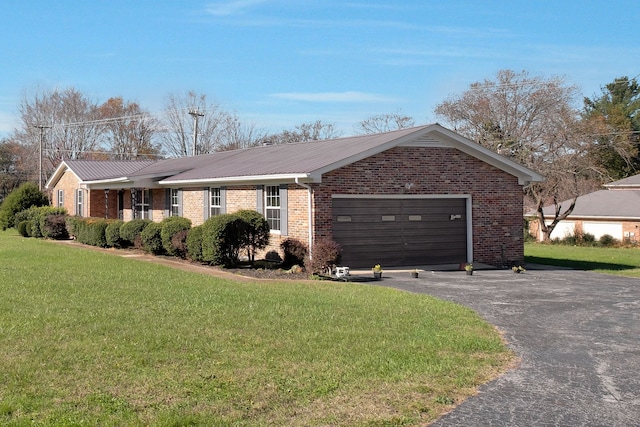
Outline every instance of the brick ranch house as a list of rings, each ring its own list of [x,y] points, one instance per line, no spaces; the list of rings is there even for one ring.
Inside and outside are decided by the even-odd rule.
[[[281,145],[270,145],[182,158],[140,162],[66,160],[61,163],[47,183],[55,206],[64,207],[73,215],[124,219],[145,218],[159,221],[168,216],[177,215],[189,218],[194,225],[202,224],[209,216],[251,208],[264,214],[272,229],[269,250],[278,250],[281,240],[291,237],[310,244],[320,238],[331,238],[343,247],[342,265],[353,267],[370,267],[378,262],[384,266],[416,266],[471,262],[499,265],[523,260],[523,185],[544,179],[540,175],[473,142],[437,124],[432,124],[385,133]]]
[[[579,233],[588,233],[599,239],[604,235],[609,235],[620,241],[637,242],[640,237],[640,174],[633,176],[604,185],[604,189],[583,195],[577,198],[575,208],[567,218],[559,222],[551,233],[550,239],[561,239]],[[543,240],[543,235],[539,222],[534,212],[529,212],[532,219],[530,223],[530,233],[539,240]],[[551,205],[542,208],[546,218],[551,218],[546,222],[550,223],[554,216],[555,206]],[[563,207],[571,206],[571,200],[560,202]]]

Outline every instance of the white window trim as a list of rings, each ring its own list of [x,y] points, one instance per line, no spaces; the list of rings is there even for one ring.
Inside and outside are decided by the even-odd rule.
[[[172,216],[179,216],[180,214],[180,198],[179,189],[171,189],[170,192],[170,206],[169,215]]]
[[[76,215],[81,217],[84,216],[84,191],[81,189],[77,189],[76,194]]]
[[[281,204],[280,185],[266,185],[264,192],[264,205],[265,217],[269,222],[269,211],[278,211],[278,220],[279,227],[275,228],[271,227],[271,223],[269,224],[271,229],[271,233],[280,234],[282,225],[281,223],[282,219],[282,214],[281,210],[282,202]],[[277,206],[271,206],[270,201],[274,198],[272,197],[277,197]],[[270,189],[275,189],[277,196],[272,195],[270,198]]]
[[[209,187],[209,216],[212,217],[220,214],[223,212],[222,207],[222,189],[219,187]],[[216,198],[219,204],[214,204],[214,198]],[[218,213],[213,213],[214,209],[216,209]]]
[[[146,219],[150,219],[151,215],[150,196],[150,191],[152,190],[146,189],[139,189],[139,197],[136,198],[136,203],[135,210],[140,213],[139,218]],[[145,198],[145,194],[148,196]]]

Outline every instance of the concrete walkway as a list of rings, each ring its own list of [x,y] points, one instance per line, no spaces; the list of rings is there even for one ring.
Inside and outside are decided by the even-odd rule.
[[[525,274],[515,274],[508,270],[476,270],[473,276],[466,276],[464,271],[421,272],[419,279],[411,278],[407,271],[385,271],[383,280],[371,283],[417,293],[425,293],[470,307],[503,331],[509,345],[522,360],[517,368],[481,388],[479,393],[436,422],[434,426],[640,426],[640,280],[580,271],[553,269],[529,269]]]

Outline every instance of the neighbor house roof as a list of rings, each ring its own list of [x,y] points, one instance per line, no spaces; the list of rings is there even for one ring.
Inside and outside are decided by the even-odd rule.
[[[625,188],[632,189],[640,189],[640,174],[638,174],[633,176],[625,178],[621,180],[615,181],[605,185],[605,187],[612,189],[621,189]]]
[[[162,160],[148,164],[135,170],[123,171],[119,176],[115,170],[107,169],[103,184],[107,184],[114,181],[125,182],[153,181],[165,186],[192,185],[210,183],[255,182],[271,180],[299,180],[309,182],[320,182],[323,174],[398,146],[454,147],[517,177],[521,184],[543,180],[542,176],[531,170],[475,143],[437,124],[434,124],[376,134],[371,134],[328,140],[321,140],[279,145],[266,145],[238,150],[219,152],[197,156]],[[99,177],[93,182],[99,184]]]
[[[575,207],[567,219],[590,219],[619,220],[623,219],[632,220],[640,219],[640,189],[636,190],[606,190],[606,189],[590,193],[577,198]],[[550,218],[555,215],[555,206],[546,206],[543,210],[546,217]],[[573,200],[567,200],[560,203],[564,207],[569,207]]]

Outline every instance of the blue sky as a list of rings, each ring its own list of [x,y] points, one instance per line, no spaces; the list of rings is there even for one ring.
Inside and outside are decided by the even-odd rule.
[[[260,128],[274,133],[316,119],[335,124],[345,136],[353,133],[353,125],[374,114],[402,112],[415,118],[417,124],[435,122],[434,107],[450,95],[462,93],[473,82],[494,77],[499,69],[525,70],[544,77],[565,76],[567,83],[577,85],[585,97],[600,93],[600,87],[620,76],[636,77],[640,72],[640,49],[638,42],[639,1],[543,0],[534,1],[412,0],[397,1],[373,0],[228,0],[194,1],[107,0],[75,1],[4,0],[0,3],[2,54],[0,69],[0,137],[7,136],[18,124],[18,108],[21,99],[35,90],[74,87],[100,104],[115,95],[136,102],[152,113],[161,113],[166,96],[194,90]]]

